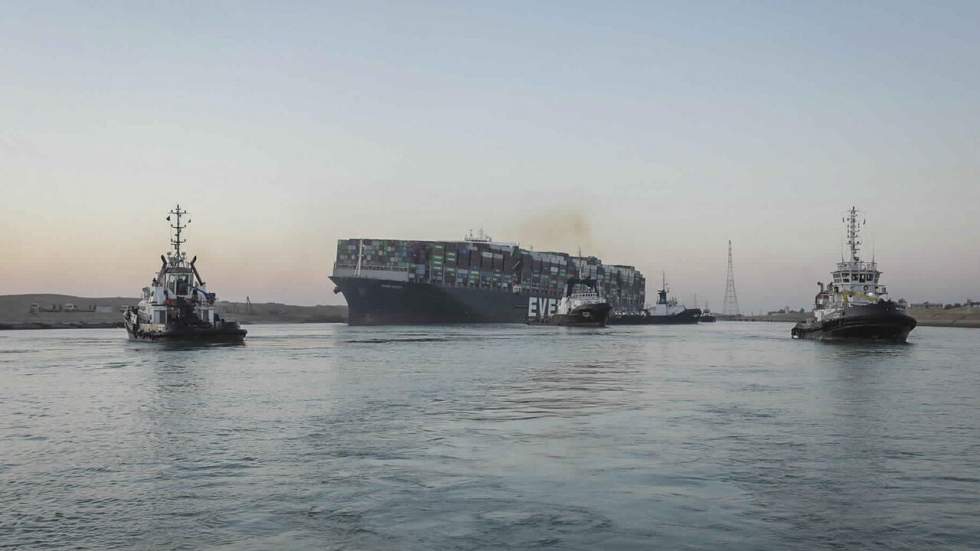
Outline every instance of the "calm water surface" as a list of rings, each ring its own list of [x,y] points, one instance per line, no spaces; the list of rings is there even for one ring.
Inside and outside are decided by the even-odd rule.
[[[721,323],[688,327],[639,327],[592,330],[517,326],[354,328],[341,325],[250,326],[246,346],[178,347],[127,341],[123,330],[0,331],[0,548],[322,549],[650,549],[979,548],[980,540],[980,330],[918,328],[910,345],[837,345],[790,340],[788,324]]]

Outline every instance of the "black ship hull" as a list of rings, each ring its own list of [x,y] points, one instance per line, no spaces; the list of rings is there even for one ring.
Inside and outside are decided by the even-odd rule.
[[[241,328],[237,322],[224,322],[218,326],[199,326],[175,324],[169,324],[164,331],[146,331],[136,324],[135,326],[127,320],[125,324],[129,338],[134,340],[178,342],[211,342],[232,343],[244,341],[247,331]]]
[[[678,314],[668,315],[631,314],[616,316],[610,318],[609,323],[616,325],[638,325],[697,324],[701,316],[701,309],[686,309]]]
[[[567,314],[557,314],[553,316],[528,321],[528,323],[535,324],[542,324],[575,327],[606,327],[608,322],[609,314],[612,307],[607,303],[598,303],[576,308]]]
[[[848,307],[843,316],[825,321],[819,322],[814,319],[808,319],[795,325],[791,331],[791,336],[795,338],[831,341],[858,340],[875,340],[895,342],[906,342],[908,335],[917,325],[916,320],[897,308],[894,303],[883,302],[864,306]]]
[[[535,297],[525,294],[485,288],[440,286],[424,283],[400,282],[365,278],[332,276],[332,280],[337,286],[337,291],[343,293],[348,306],[348,324],[354,325],[421,324],[494,323],[524,323],[531,317],[544,317],[557,307],[558,297]]]

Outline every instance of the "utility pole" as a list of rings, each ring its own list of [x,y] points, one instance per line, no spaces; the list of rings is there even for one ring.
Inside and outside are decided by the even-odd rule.
[[[730,316],[739,316],[740,314],[736,292],[734,278],[732,247],[732,243],[729,239],[728,246],[728,267],[726,287],[724,298],[723,315]]]

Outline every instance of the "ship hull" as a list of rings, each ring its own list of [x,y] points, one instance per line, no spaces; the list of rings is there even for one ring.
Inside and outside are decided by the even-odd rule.
[[[917,325],[916,320],[888,302],[848,308],[843,316],[826,321],[806,320],[795,325],[791,331],[791,337],[826,341],[873,340],[895,342],[906,342],[909,334]]]
[[[438,286],[425,283],[400,282],[353,277],[342,277],[334,276],[330,279],[337,285],[337,292],[343,293],[348,306],[348,324],[353,325],[425,324],[492,323],[525,323],[531,315],[546,314],[557,305],[558,298],[540,298],[518,293],[483,288]]]
[[[702,312],[698,309],[687,309],[679,313],[671,315],[656,315],[634,314],[618,316],[610,318],[609,323],[613,325],[665,325],[688,324],[698,324]]]
[[[127,319],[125,324],[130,340],[179,342],[180,341],[195,342],[214,342],[231,343],[244,341],[247,331],[243,329],[235,322],[226,322],[219,326],[191,326],[169,325],[160,330],[147,330],[133,324]]]
[[[542,324],[575,327],[606,327],[608,322],[609,314],[612,307],[607,303],[600,303],[578,307],[567,314],[558,314],[545,318],[529,320],[529,323],[536,324]]]

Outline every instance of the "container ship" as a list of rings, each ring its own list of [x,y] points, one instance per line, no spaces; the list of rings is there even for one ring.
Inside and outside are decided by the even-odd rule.
[[[334,292],[343,294],[348,306],[348,323],[354,325],[472,323],[522,323],[556,316],[569,279],[594,280],[613,312],[622,314],[642,311],[645,300],[645,278],[634,266],[604,264],[595,256],[574,256],[559,252],[540,252],[521,248],[517,243],[496,242],[481,232],[477,235],[470,234],[461,241],[430,241],[375,239],[344,239],[338,241],[336,259],[330,279],[335,283]]]

